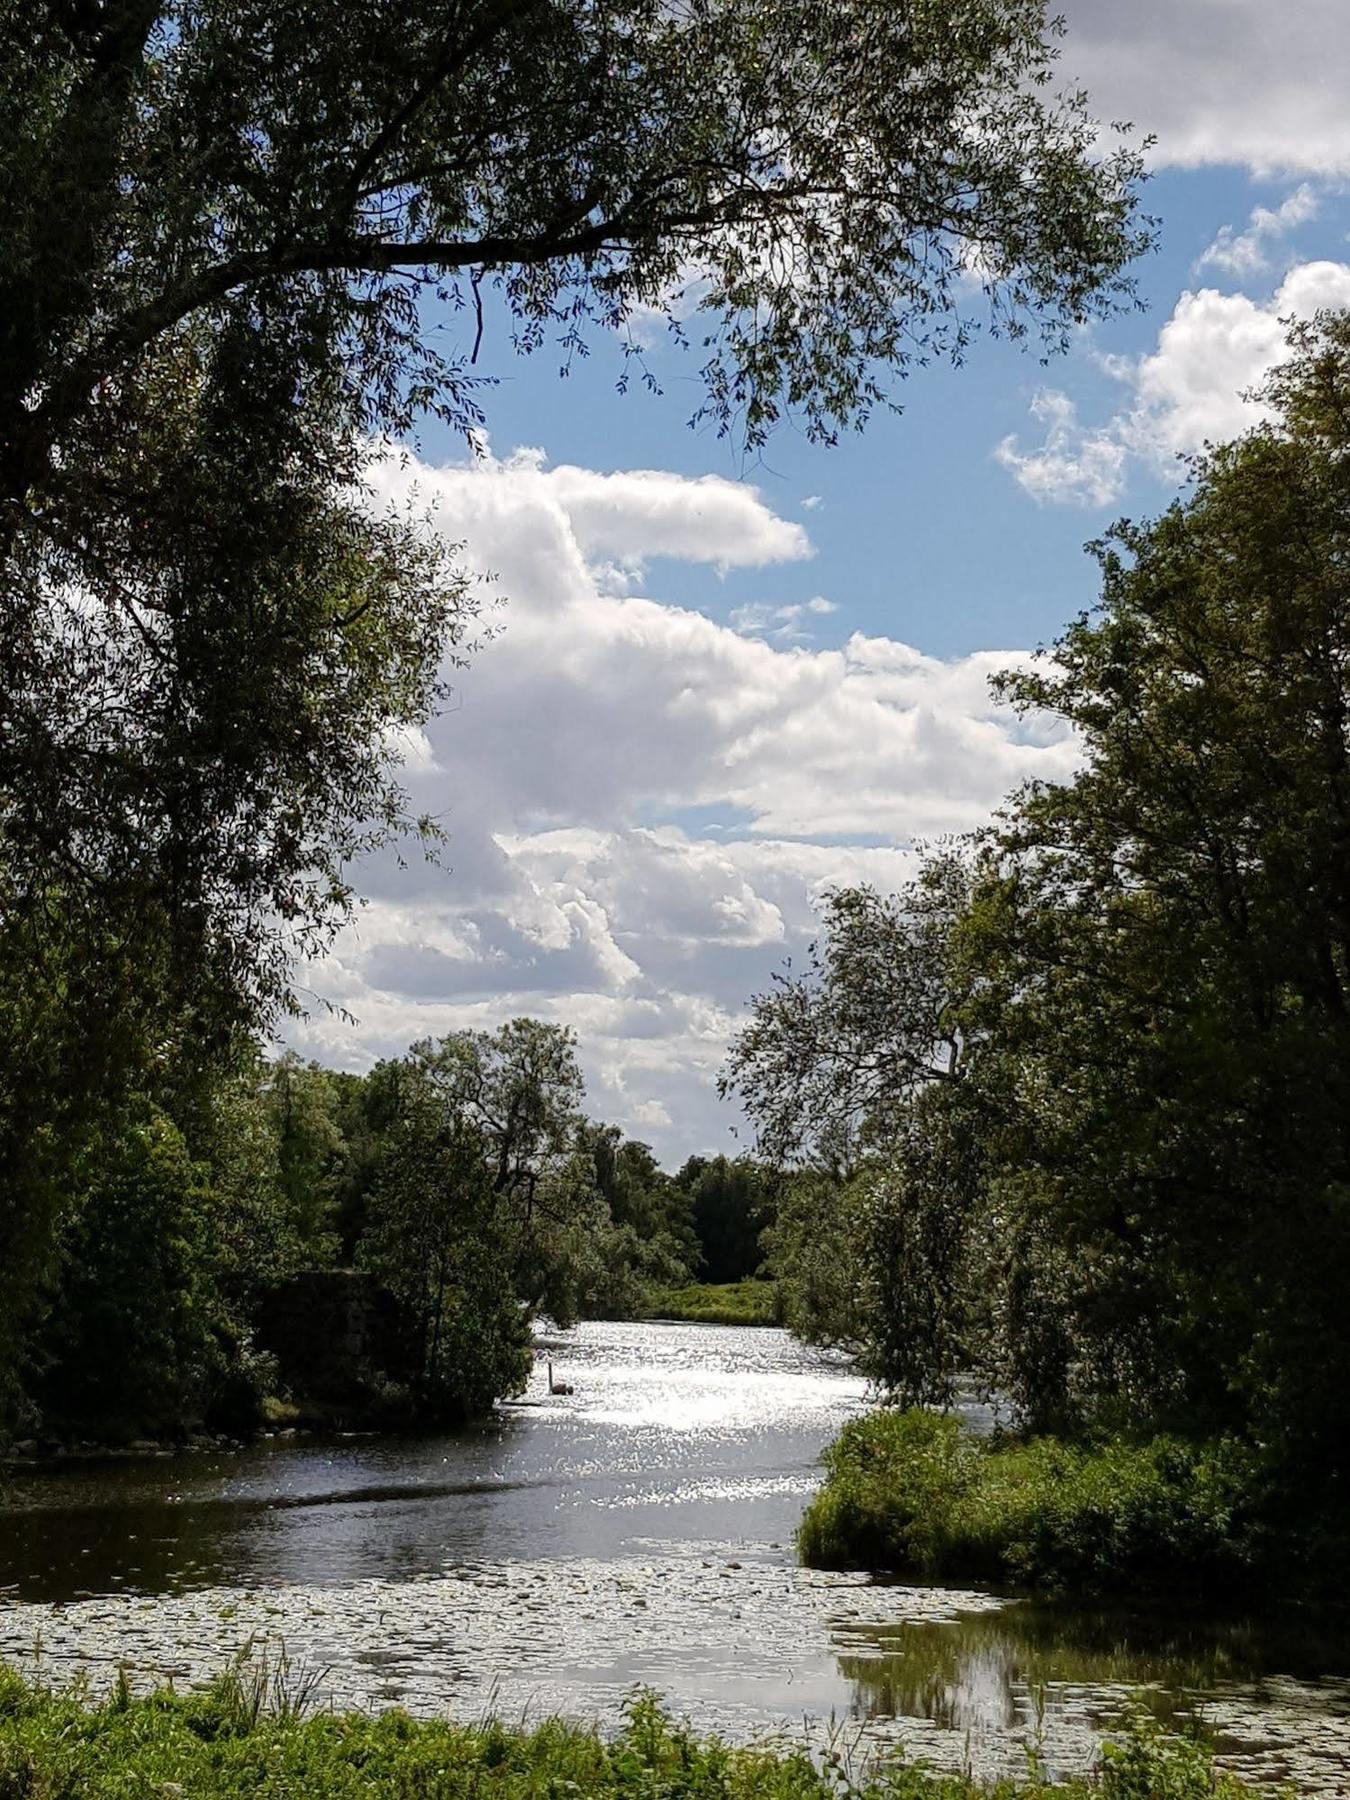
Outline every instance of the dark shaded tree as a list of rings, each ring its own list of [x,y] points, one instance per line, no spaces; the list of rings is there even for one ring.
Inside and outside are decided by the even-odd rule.
[[[733,1159],[720,1155],[711,1158],[691,1156],[675,1176],[676,1183],[690,1196],[693,1228],[701,1250],[700,1280],[711,1283],[732,1283],[758,1273],[762,1261],[761,1234],[773,1221],[774,1191],[770,1170],[745,1157]]]

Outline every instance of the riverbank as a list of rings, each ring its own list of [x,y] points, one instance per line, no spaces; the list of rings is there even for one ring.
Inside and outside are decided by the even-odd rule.
[[[849,1422],[822,1458],[828,1475],[799,1527],[798,1544],[804,1563],[821,1568],[864,1568],[944,1579],[1001,1583],[1051,1593],[1093,1594],[1140,1590],[1215,1594],[1255,1580],[1271,1551],[1258,1504],[1260,1481],[1252,1454],[1230,1441],[1195,1444],[1169,1437],[1088,1447],[1047,1440],[975,1440],[954,1417],[914,1410],[877,1412]]]
[[[546,1794],[601,1800],[857,1800],[1031,1800],[1050,1794],[1073,1800],[1243,1800],[1255,1791],[1218,1768],[1199,1746],[1136,1725],[1105,1752],[1095,1772],[1053,1785],[1030,1767],[1024,1778],[984,1784],[968,1775],[939,1775],[909,1763],[877,1771],[853,1768],[839,1746],[817,1761],[787,1743],[736,1748],[675,1723],[651,1695],[635,1694],[617,1736],[553,1719],[532,1730],[415,1719],[403,1712],[333,1714],[311,1711],[314,1684],[286,1666],[244,1662],[198,1693],[133,1695],[124,1680],[98,1705],[76,1688],[53,1691],[0,1667],[0,1793],[35,1800],[78,1792],[85,1800],[123,1800],[127,1794],[158,1795],[167,1800],[292,1800],[355,1800],[355,1796],[415,1795],[435,1800],[531,1800]]]
[[[734,1326],[771,1326],[779,1324],[776,1284],[770,1281],[748,1278],[735,1283],[715,1284],[694,1283],[682,1287],[655,1290],[649,1298],[647,1316],[654,1320]]]

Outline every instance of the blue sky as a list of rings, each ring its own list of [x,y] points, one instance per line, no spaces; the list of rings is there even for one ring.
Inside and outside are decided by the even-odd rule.
[[[603,469],[648,467],[750,480],[777,511],[807,523],[817,554],[800,566],[771,574],[682,566],[659,571],[664,594],[723,618],[747,603],[792,604],[824,593],[840,611],[815,625],[816,642],[839,642],[853,630],[896,634],[936,655],[951,656],[988,646],[1020,646],[1048,639],[1092,597],[1094,571],[1081,546],[1113,518],[1158,509],[1177,488],[1173,473],[1135,464],[1121,498],[1104,504],[1070,507],[1033,503],[994,458],[994,447],[1010,434],[1028,435],[1028,405],[1042,388],[1068,390],[1086,413],[1105,418],[1121,403],[1121,385],[1096,367],[1095,357],[1146,355],[1181,292],[1199,285],[1269,297],[1285,265],[1346,252],[1350,204],[1328,184],[1317,183],[1318,212],[1274,245],[1275,261],[1253,281],[1216,266],[1195,266],[1223,226],[1244,222],[1256,207],[1277,208],[1305,180],[1255,175],[1241,166],[1153,172],[1144,192],[1145,207],[1162,219],[1158,247],[1136,269],[1141,306],[1087,332],[1069,355],[1044,362],[1033,351],[984,337],[960,370],[937,364],[917,371],[896,390],[904,413],[876,416],[862,435],[848,434],[832,449],[811,444],[788,426],[750,461],[734,442],[687,425],[699,397],[696,356],[658,342],[645,358],[663,391],[616,391],[625,362],[617,347],[600,340],[590,360],[564,379],[549,348],[522,361],[490,330],[479,362],[498,384],[483,395],[493,447],[500,455],[523,445],[543,447],[550,461]],[[432,460],[460,455],[459,445],[433,430],[423,440]]]
[[[905,410],[826,450],[785,429],[750,466],[733,445],[687,427],[698,397],[696,360],[660,345],[649,356],[663,393],[615,393],[621,355],[605,345],[564,381],[549,350],[519,362],[490,317],[483,352],[491,455],[477,463],[435,429],[422,434],[412,469],[389,465],[380,478],[392,495],[415,488],[471,565],[498,575],[500,634],[455,675],[456,704],[408,748],[408,786],[451,830],[443,869],[379,860],[360,872],[369,905],[310,978],[356,1020],[318,1011],[294,1040],[325,1061],[359,1068],[419,1037],[531,1013],[576,1029],[594,1112],[651,1141],[666,1160],[730,1143],[736,1118],[715,1099],[715,1077],[746,1000],[811,935],[821,892],[835,882],[904,880],[917,840],[979,824],[1020,780],[1071,774],[1077,749],[1053,721],[1017,722],[988,698],[987,675],[1055,634],[1095,597],[1094,568],[1081,547],[1117,516],[1157,512],[1178,489],[1181,453],[1245,427],[1256,415],[1238,398],[1279,355],[1281,315],[1350,303],[1350,21],[1338,0],[1072,0],[1063,66],[1087,82],[1101,117],[1129,118],[1158,137],[1144,203],[1162,221],[1159,246],[1136,270],[1143,309],[1096,327],[1048,365],[1006,343],[979,341],[963,367],[918,370],[900,390]]]

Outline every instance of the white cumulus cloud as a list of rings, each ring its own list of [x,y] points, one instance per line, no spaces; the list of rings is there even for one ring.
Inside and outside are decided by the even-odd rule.
[[[807,640],[811,634],[807,628],[810,621],[837,612],[837,605],[822,596],[815,596],[805,602],[778,604],[759,602],[751,603],[732,609],[730,621],[737,631],[747,635],[761,635],[782,642],[798,642]]]
[[[506,600],[502,630],[457,682],[459,705],[429,725],[405,772],[416,805],[437,814],[450,834],[443,867],[380,856],[357,875],[369,904],[307,980],[359,1022],[319,1009],[294,1034],[302,1049],[352,1067],[401,1050],[414,1038],[530,1013],[573,1025],[581,1037],[592,1111],[649,1138],[669,1157],[725,1141],[731,1119],[715,1098],[715,1077],[744,1000],[813,934],[820,893],[833,883],[868,880],[892,889],[912,864],[913,840],[978,825],[1020,780],[1069,773],[1076,748],[1060,727],[1017,717],[990,697],[987,677],[1023,654],[992,651],[944,661],[887,638],[854,634],[835,647],[810,647],[763,631],[831,614],[825,598],[769,609],[759,628],[737,627],[643,594],[613,592],[602,576],[605,555],[768,564],[810,552],[805,536],[750,487],[667,474],[550,470],[533,455],[439,468],[389,456],[375,482],[390,499],[414,492],[451,541],[466,543],[477,567],[496,571]]]
[[[1243,231],[1226,224],[1198,260],[1196,268],[1214,267],[1238,277],[1262,273],[1270,266],[1270,255],[1274,245],[1298,227],[1315,217],[1319,209],[1319,199],[1310,183],[1302,183],[1275,208],[1260,206],[1253,209]]]
[[[1159,333],[1154,350],[1137,359],[1114,359],[1108,367],[1128,391],[1128,402],[1104,425],[1084,425],[1073,402],[1063,393],[1042,394],[1032,403],[1031,414],[1047,427],[1041,442],[1026,449],[1014,434],[996,446],[995,456],[1033,498],[1086,505],[1106,505],[1121,496],[1131,465],[1142,465],[1165,479],[1174,473],[1177,457],[1242,433],[1261,420],[1264,411],[1253,395],[1265,376],[1287,356],[1287,320],[1309,320],[1319,312],[1350,306],[1350,264],[1324,260],[1302,263],[1289,271],[1271,296],[1263,301],[1206,287],[1183,293]]]
[[[1087,430],[1080,424],[1075,403],[1064,392],[1042,389],[1031,402],[1031,416],[1046,427],[1040,446],[1024,451],[1015,433],[1004,438],[995,449],[996,459],[1011,472],[1026,492],[1039,501],[1103,505],[1116,498],[1122,488],[1127,449],[1109,429]]]

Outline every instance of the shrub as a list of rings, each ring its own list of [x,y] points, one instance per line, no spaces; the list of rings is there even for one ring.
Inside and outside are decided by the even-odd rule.
[[[965,1433],[954,1417],[913,1410],[880,1412],[850,1423],[826,1454],[827,1482],[803,1519],[798,1541],[802,1558],[813,1566],[908,1570],[928,1576],[1010,1582],[1050,1590],[1181,1583],[1198,1589],[1253,1567],[1259,1547],[1257,1466],[1251,1454],[1229,1440],[1194,1445],[1172,1437],[1080,1447],[1053,1440],[979,1440]]]

